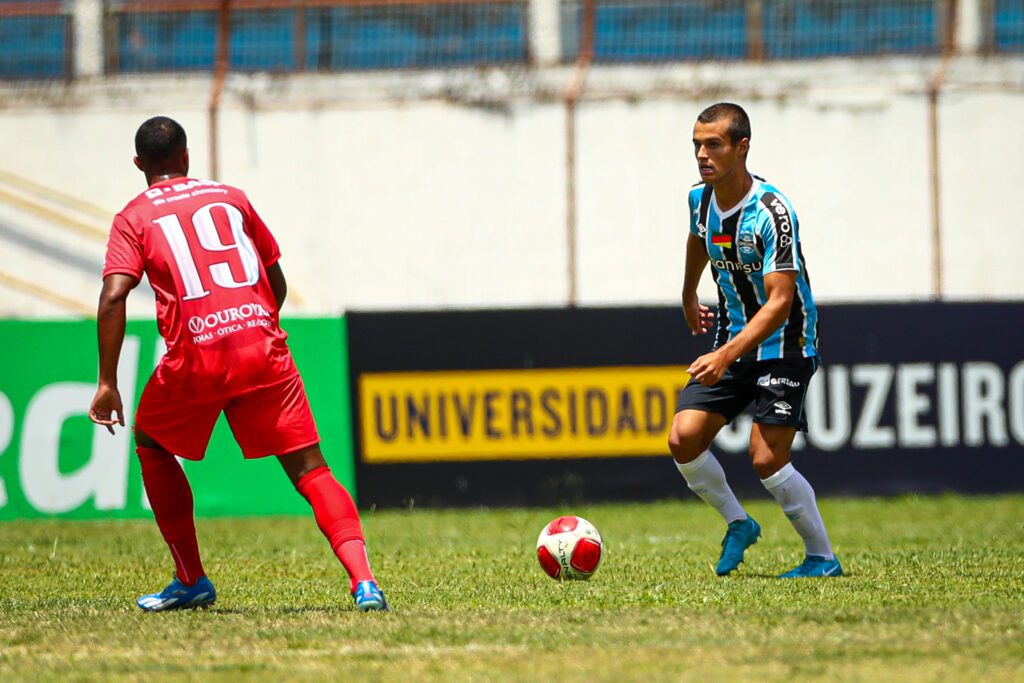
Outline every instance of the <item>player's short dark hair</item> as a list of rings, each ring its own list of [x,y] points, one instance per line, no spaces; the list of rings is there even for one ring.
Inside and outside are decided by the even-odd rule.
[[[733,144],[742,139],[751,137],[751,127],[749,117],[743,108],[736,104],[727,102],[721,102],[710,106],[701,112],[697,119],[700,123],[713,123],[727,118],[730,122],[727,131]]]
[[[178,123],[172,119],[164,116],[156,116],[145,121],[139,128],[135,136],[135,152],[142,162],[147,164],[158,163],[169,159],[183,151],[187,148],[187,140],[184,128]]]

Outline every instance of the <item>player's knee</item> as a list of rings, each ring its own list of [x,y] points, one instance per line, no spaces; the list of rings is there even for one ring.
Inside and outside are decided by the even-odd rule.
[[[326,468],[327,464],[318,444],[292,452],[277,457],[292,483],[296,485],[306,475],[321,468]]]
[[[762,446],[757,448],[751,448],[750,454],[752,465],[760,478],[765,479],[779,471],[789,460],[787,454],[774,451],[770,448]]]
[[[676,417],[670,430],[668,442],[669,449],[675,460],[682,463],[691,461],[700,455],[710,445],[706,434],[707,430],[699,426]]]

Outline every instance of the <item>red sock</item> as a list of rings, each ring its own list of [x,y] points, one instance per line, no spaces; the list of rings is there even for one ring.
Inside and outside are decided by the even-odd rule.
[[[189,483],[180,465],[173,455],[164,450],[137,447],[137,453],[141,464],[144,486],[158,526],[175,562],[178,579],[186,585],[191,585],[205,574],[200,557],[193,516],[193,497]]]
[[[375,580],[369,565],[358,512],[350,495],[335,478],[328,467],[324,466],[315,469],[302,476],[296,484],[297,491],[312,505],[316,522],[350,576],[350,590],[354,590],[357,583],[366,580]]]

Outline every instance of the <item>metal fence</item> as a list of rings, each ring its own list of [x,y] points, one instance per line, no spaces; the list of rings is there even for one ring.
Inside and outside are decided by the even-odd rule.
[[[67,77],[71,71],[72,49],[72,24],[70,15],[64,2],[32,2],[21,0],[0,2],[0,78],[25,78],[48,79]]]
[[[1024,3],[1020,0],[995,0],[992,10],[993,19],[991,23],[992,31],[991,43],[995,52],[1024,52]]]
[[[900,2],[879,2],[872,0],[764,0],[761,38],[767,58],[812,58],[828,56],[897,54],[933,54],[941,52],[948,38],[950,3],[931,0],[904,0]]]
[[[595,62],[652,62],[717,59],[802,59],[835,56],[906,54],[934,54],[941,51],[947,39],[949,2],[930,0],[903,0],[897,3],[874,0],[600,0],[596,1],[593,42]],[[563,59],[574,60],[582,42],[584,0],[565,0],[562,5]]]
[[[546,4],[556,14],[562,62],[575,61],[586,42],[583,32],[588,29],[595,63],[656,63],[705,60],[764,60],[896,54],[925,55],[938,54],[950,46],[957,5],[968,0],[579,0],[107,0],[67,0],[63,2],[0,0],[0,79],[71,79],[75,73],[76,11],[86,2],[98,8],[96,45],[103,71],[108,74],[213,70],[220,40],[227,40],[227,65],[230,70],[283,72],[462,67],[528,63],[531,59],[531,19],[535,5]],[[1024,53],[1024,3],[1019,0],[970,0],[981,5],[982,53]],[[220,11],[228,11],[227,32],[220,34]],[[583,21],[585,5],[592,8],[593,22]]]
[[[746,24],[749,4],[743,0],[725,0],[717,2],[704,2],[697,0],[597,0],[595,4],[593,30],[594,60],[600,62],[644,62],[710,59],[742,59],[748,55]],[[584,0],[564,0],[561,4],[561,30],[564,61],[575,60],[584,41]]]
[[[394,69],[527,62],[527,3],[522,0],[461,0],[457,2],[415,0],[341,1],[333,3],[278,0],[237,0],[231,3],[229,39],[229,67],[238,71],[276,71]],[[209,69],[214,66],[218,28],[217,2],[123,2],[110,4],[107,11],[107,71],[114,73]]]

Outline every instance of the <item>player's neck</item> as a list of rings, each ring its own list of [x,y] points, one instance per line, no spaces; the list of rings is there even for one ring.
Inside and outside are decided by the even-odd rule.
[[[180,172],[167,172],[148,176],[147,177],[147,181],[149,186],[164,182],[173,179],[185,177],[185,174]]]
[[[728,211],[734,207],[746,196],[753,184],[753,178],[744,168],[741,173],[732,175],[713,186],[716,203],[721,211]]]

